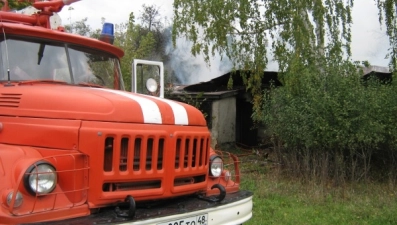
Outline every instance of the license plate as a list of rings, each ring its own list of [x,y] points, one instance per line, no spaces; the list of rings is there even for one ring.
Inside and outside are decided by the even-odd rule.
[[[186,218],[176,220],[163,223],[157,224],[160,225],[207,225],[208,223],[208,214],[203,214],[199,215]]]

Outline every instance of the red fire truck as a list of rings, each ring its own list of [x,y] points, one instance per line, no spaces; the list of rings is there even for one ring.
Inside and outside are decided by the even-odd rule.
[[[48,223],[53,224],[134,224],[183,225],[241,224],[252,217],[252,192],[239,190],[240,178],[238,159],[233,155],[210,148],[210,134],[203,116],[199,110],[189,105],[159,97],[125,91],[119,61],[123,54],[122,50],[112,45],[113,33],[112,24],[105,24],[100,40],[68,33],[58,24],[52,20],[54,13],[77,0],[54,0],[44,1],[32,0],[33,13],[10,12],[6,1],[0,13],[0,153],[0,224]],[[151,91],[155,91],[151,82],[147,82]]]

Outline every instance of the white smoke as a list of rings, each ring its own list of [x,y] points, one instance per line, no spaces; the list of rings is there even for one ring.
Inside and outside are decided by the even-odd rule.
[[[170,57],[169,65],[172,69],[174,71],[174,75],[177,77],[181,84],[186,85],[207,81],[225,74],[231,71],[232,67],[232,63],[229,58],[224,55],[217,53],[213,56],[210,57],[209,65],[206,63],[203,55],[193,56],[191,52],[192,42],[181,37],[176,40],[176,48],[173,48],[171,42],[168,46],[166,50]]]

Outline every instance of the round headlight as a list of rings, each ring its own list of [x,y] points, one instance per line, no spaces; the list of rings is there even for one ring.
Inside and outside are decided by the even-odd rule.
[[[225,181],[229,181],[231,178],[231,173],[228,171],[227,170],[224,174],[224,177]]]
[[[24,178],[24,184],[28,192],[33,195],[40,194],[38,195],[50,193],[51,192],[55,189],[57,181],[57,176],[55,168],[51,165],[46,162],[40,162],[31,166],[26,172]]]
[[[210,158],[210,174],[215,177],[219,177],[222,173],[223,169],[223,159],[222,161],[221,157],[215,155]]]
[[[16,194],[14,203],[13,207],[16,208],[22,205],[23,201],[23,197],[21,193],[17,191]],[[8,193],[6,200],[8,206],[12,205],[11,204],[11,202],[14,196],[14,191],[12,191]]]
[[[152,93],[157,91],[158,86],[156,80],[152,78],[149,78],[146,82],[146,87],[148,91]]]

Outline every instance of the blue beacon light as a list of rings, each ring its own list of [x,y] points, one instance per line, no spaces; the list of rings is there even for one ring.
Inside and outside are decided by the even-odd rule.
[[[111,23],[104,23],[103,26],[101,34],[99,40],[110,44],[113,44],[114,40],[114,25]]]

